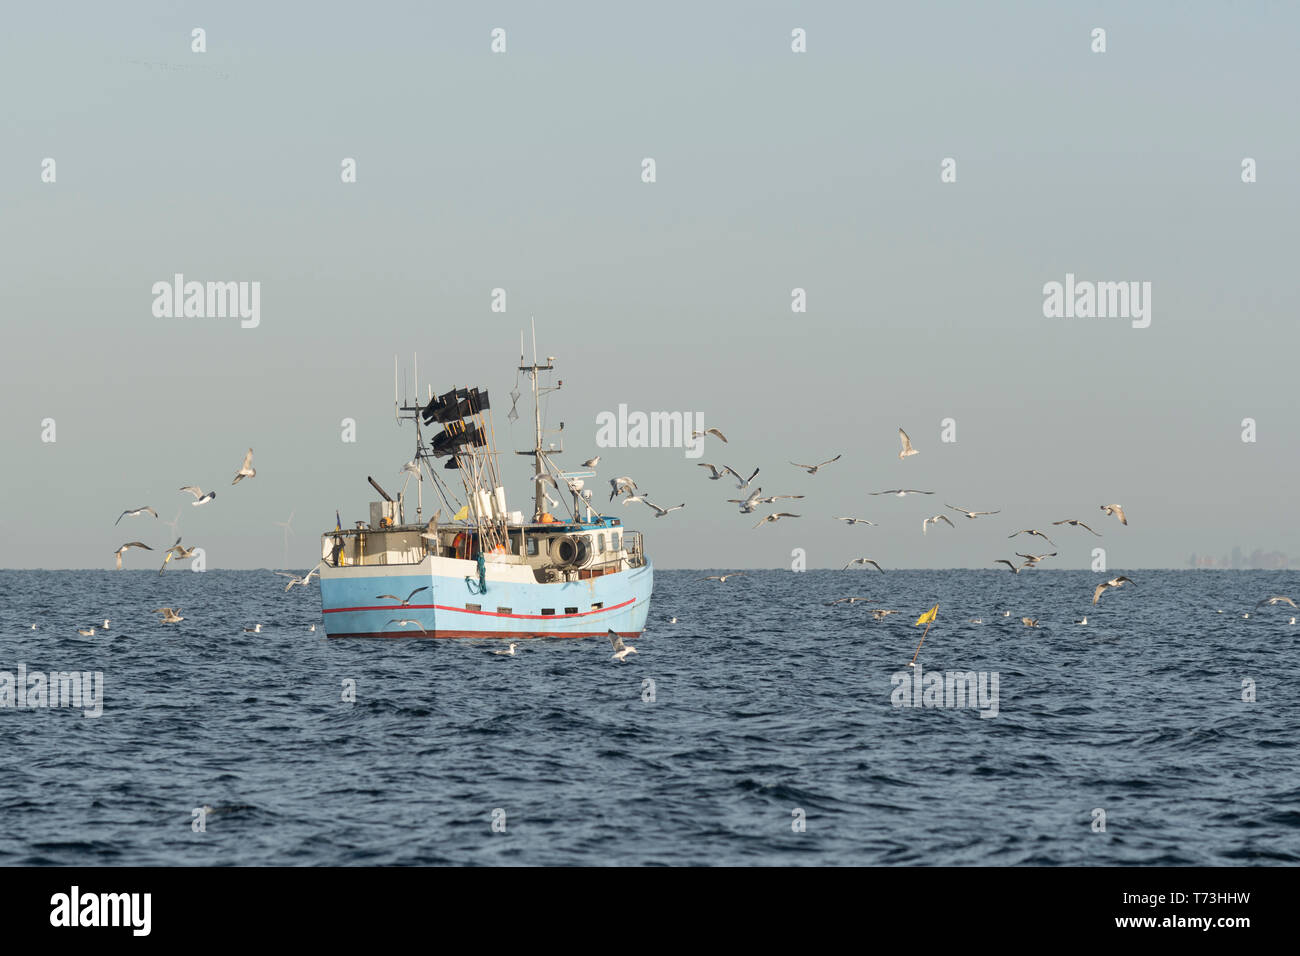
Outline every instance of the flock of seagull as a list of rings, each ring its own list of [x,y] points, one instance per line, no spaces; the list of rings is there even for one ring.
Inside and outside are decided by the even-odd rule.
[[[178,536],[173,545],[164,551],[164,558],[159,570],[160,576],[172,560],[184,560],[194,558],[198,546],[188,548],[182,545],[182,537]],[[200,507],[216,499],[216,491],[205,492],[198,485],[185,485],[178,490],[193,496],[192,507]],[[246,478],[254,478],[257,473],[253,465],[253,449],[249,448],[231,482],[233,487]],[[140,541],[127,541],[114,552],[116,570],[123,570],[123,555],[131,549],[155,550],[152,546]],[[166,606],[152,609],[150,613],[159,613],[161,624],[177,624],[186,619],[180,614],[181,608]],[[136,518],[147,516],[158,519],[158,512],[151,506],[146,505],[138,508],[130,508],[123,511],[114,523],[116,527],[123,518]],[[274,573],[291,578],[284,590],[288,590],[296,585],[306,586],[320,568],[320,564],[302,577],[284,572]],[[80,636],[95,636],[97,628],[92,626],[76,629]],[[244,627],[245,632],[260,634],[262,625],[258,624],[253,627]],[[105,631],[109,629],[110,619],[105,619],[98,630]],[[166,522],[175,530],[177,522]],[[312,624],[309,630],[316,631],[316,625]],[[37,629],[37,625],[33,624],[32,629]]]

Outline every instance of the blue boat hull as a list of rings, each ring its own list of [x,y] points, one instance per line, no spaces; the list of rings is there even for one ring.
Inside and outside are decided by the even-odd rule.
[[[579,581],[552,583],[495,579],[489,570],[485,591],[480,594],[477,573],[455,575],[433,572],[432,564],[404,566],[327,568],[322,571],[320,584],[326,634],[330,637],[411,638],[489,638],[520,640],[538,637],[578,637],[605,636],[610,629],[625,637],[636,637],[644,630],[653,586],[653,566],[648,560],[644,566]],[[429,588],[412,596],[408,605],[376,596],[386,594],[403,598],[421,586]],[[458,562],[468,571],[474,571],[474,562]]]

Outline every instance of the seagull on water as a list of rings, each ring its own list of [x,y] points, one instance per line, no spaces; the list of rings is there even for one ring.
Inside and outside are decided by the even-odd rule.
[[[507,650],[494,650],[492,653],[496,655],[509,656],[515,656],[518,643],[511,642]]]
[[[619,634],[612,629],[608,629],[608,635],[612,645],[614,652],[610,660],[616,659],[620,661],[625,661],[626,656],[637,652],[636,648],[630,645],[626,645]]]
[[[253,451],[250,447],[246,453],[241,466],[239,470],[232,481],[232,485],[236,484],[244,478],[250,478],[256,476],[256,470],[252,467]]]
[[[884,569],[873,559],[865,557],[861,557],[850,560],[841,570],[846,570],[850,567],[856,565],[865,565],[869,564],[874,567],[879,571],[883,573]]]
[[[778,521],[784,517],[799,517],[802,515],[782,512],[777,512],[766,516],[759,521],[754,527],[755,529],[766,523],[772,523]]]
[[[173,623],[177,623],[185,619],[179,615],[180,608],[162,607],[153,609],[151,613],[161,613],[163,616],[160,622],[166,624]]]
[[[1108,516],[1113,515],[1117,517],[1121,524],[1128,525],[1127,519],[1123,509],[1119,504],[1100,505],[1100,509]]]
[[[707,576],[700,579],[709,580],[715,580],[721,583],[725,583],[728,578],[737,577],[746,575],[746,572],[732,572],[727,574]]]
[[[104,619],[102,623],[102,629],[105,630],[109,629],[110,621],[109,619]]]
[[[928,524],[942,521],[948,523],[952,527],[956,527],[944,514],[937,514],[931,517],[923,519],[923,534],[927,534]]]
[[[82,636],[94,636],[95,632],[95,628],[93,626],[88,628],[79,628],[77,631],[78,634]]]
[[[993,511],[973,511],[950,505],[945,503],[945,506],[952,510],[965,515],[969,519],[974,519],[980,516],[991,515],[1000,513],[1000,509]]]
[[[1074,622],[1077,625],[1087,625],[1088,623],[1086,615],[1082,619]]]
[[[244,627],[243,630],[246,633],[260,634],[262,630],[262,624],[258,623],[251,627]]]
[[[835,520],[839,520],[844,521],[847,525],[852,526],[860,523],[875,527],[877,524],[866,519],[862,519],[857,517],[845,516],[834,516]]]
[[[135,509],[129,509],[121,513],[114,525],[118,524],[123,517],[133,517],[147,513],[153,516],[155,519],[158,518],[158,514],[150,505]]]
[[[900,426],[898,432],[901,443],[901,449],[898,456],[900,460],[918,453],[913,447],[908,436]]]
[[[824,466],[837,461],[842,457],[842,454],[837,454],[834,458],[812,465],[797,463],[790,461],[789,463],[798,467],[805,469],[809,475],[815,475]]]
[[[909,494],[934,494],[934,492],[911,489],[894,489],[871,493],[871,495],[894,495],[898,497],[903,497]]]
[[[400,602],[398,606],[403,607],[408,606],[411,599],[415,594],[428,589],[430,586],[421,586],[411,591],[404,600],[395,595],[387,594],[376,596],[376,599],[392,599]]]
[[[710,427],[704,431],[693,431],[691,435],[692,439],[705,437],[709,435],[713,435],[721,440],[725,443],[728,443],[726,437],[719,429]]]
[[[1063,519],[1063,520],[1051,522],[1055,526],[1066,524],[1077,527],[1081,527],[1088,531],[1096,536],[1102,536],[1080,520],[1074,519]]]
[[[209,492],[204,494],[199,486],[185,486],[179,489],[182,492],[187,492],[192,494],[196,500],[190,504],[196,507],[204,504],[216,498],[216,492]]]
[[[132,548],[138,548],[146,550],[153,550],[151,547],[141,542],[135,541],[123,544],[115,553],[116,561],[116,570],[122,570],[122,554],[126,551]]]
[[[1098,585],[1094,592],[1093,604],[1096,605],[1100,597],[1107,588],[1115,587],[1119,587],[1126,583],[1133,583],[1136,587],[1136,583],[1126,576],[1121,575]]]

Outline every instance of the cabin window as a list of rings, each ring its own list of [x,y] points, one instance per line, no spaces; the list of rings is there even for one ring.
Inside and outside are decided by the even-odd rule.
[[[526,552],[528,556],[536,556],[538,553],[538,541],[534,538],[527,539],[526,548]]]
[[[540,613],[544,616],[551,615],[555,615],[555,610],[552,608],[543,608]]]
[[[596,602],[591,605],[591,608],[593,611],[602,609],[604,607],[603,602]]]
[[[481,605],[477,604],[466,603],[464,608],[468,611],[481,611]]]
[[[502,614],[507,614],[507,615],[512,613],[512,608],[508,607],[497,607],[497,613]]]
[[[579,613],[577,607],[565,607],[565,614],[574,615]]]
[[[605,551],[605,534],[601,534],[597,536],[597,552],[600,553]]]

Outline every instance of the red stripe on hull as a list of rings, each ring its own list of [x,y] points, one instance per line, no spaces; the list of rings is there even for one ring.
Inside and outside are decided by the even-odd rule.
[[[569,632],[545,634],[516,634],[488,631],[440,630],[430,633],[421,633],[413,631],[399,632],[380,632],[332,634],[327,632],[327,637],[333,639],[357,638],[394,639],[491,639],[507,641],[519,641],[549,638],[583,638],[608,636],[608,630],[588,632]],[[619,636],[625,639],[639,639],[643,632],[618,631]]]

